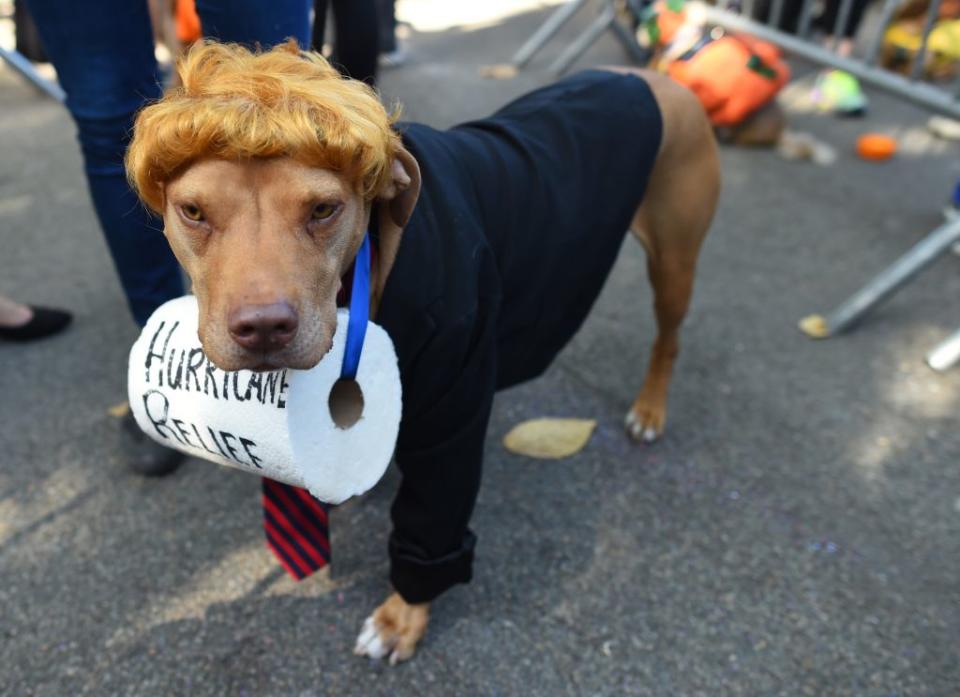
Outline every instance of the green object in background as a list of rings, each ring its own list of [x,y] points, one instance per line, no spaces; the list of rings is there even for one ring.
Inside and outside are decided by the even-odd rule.
[[[655,46],[659,42],[660,34],[659,26],[657,21],[658,15],[654,14],[646,20],[645,27],[648,34],[651,46]]]
[[[864,113],[868,105],[868,101],[857,79],[851,74],[838,70],[831,70],[823,73],[819,76],[814,87],[813,100],[821,110],[834,112],[843,115],[860,115]]]
[[[661,36],[658,21],[659,13],[657,12],[655,3],[651,3],[646,5],[642,12],[638,13],[637,16],[647,33],[651,45],[655,45],[659,43]],[[665,0],[666,9],[672,12],[678,13],[682,11],[686,0]]]

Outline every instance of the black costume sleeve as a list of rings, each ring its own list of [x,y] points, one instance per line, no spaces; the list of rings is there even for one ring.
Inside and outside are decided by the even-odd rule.
[[[490,304],[446,327],[439,327],[419,358],[414,378],[419,383],[414,414],[404,416],[396,457],[403,478],[391,511],[394,527],[389,544],[392,585],[408,603],[429,602],[452,586],[471,581],[475,537],[468,524],[480,486],[484,440],[496,382],[495,304]],[[440,377],[453,378],[452,385]]]
[[[609,273],[643,193],[661,144],[662,120],[650,87],[637,77],[590,70],[525,95],[490,117],[442,131],[410,123],[401,127],[404,144],[419,163],[423,186],[385,290],[377,319],[393,339],[401,369],[404,412],[396,457],[404,478],[392,511],[395,530],[390,540],[391,578],[397,591],[409,602],[427,602],[455,583],[470,581],[474,538],[467,526],[479,487],[484,438],[494,390],[530,379],[541,373],[583,322]]]

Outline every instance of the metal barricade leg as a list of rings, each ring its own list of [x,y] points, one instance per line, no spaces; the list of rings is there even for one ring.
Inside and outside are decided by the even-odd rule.
[[[645,65],[650,60],[650,53],[639,44],[637,40],[636,35],[615,18],[611,25],[611,28],[624,49],[638,62]]]
[[[601,35],[616,23],[616,10],[613,2],[608,1],[597,17],[584,32],[565,49],[549,67],[549,71],[555,74],[560,74],[564,72],[578,59],[584,54]]]
[[[858,291],[825,316],[815,314],[802,319],[799,324],[801,330],[812,338],[821,339],[834,336],[853,324],[875,306],[891,295],[960,239],[960,217],[939,227],[933,231],[885,270],[876,276]]]
[[[884,0],[884,3],[878,25],[881,29],[873,34],[865,53],[865,62],[870,66],[874,66],[879,58],[884,32],[889,25],[895,12],[900,4],[900,0]]]
[[[935,347],[926,357],[926,362],[930,368],[939,372],[943,372],[960,363],[960,328],[956,332]]]
[[[592,44],[607,30],[611,30],[627,52],[640,62],[645,62],[648,56],[628,29],[621,25],[617,19],[617,0],[604,0],[603,6],[595,20],[588,26],[586,30],[567,46],[548,68],[550,72],[558,75],[564,72],[589,49]],[[589,0],[572,0],[556,10],[527,40],[513,56],[510,63],[517,69],[524,67],[544,46]]]
[[[59,85],[46,79],[39,74],[31,62],[16,50],[7,50],[0,46],[0,58],[23,76],[41,91],[57,101],[61,102],[65,101],[66,95]]]
[[[928,12],[925,22],[921,44],[919,49],[914,58],[914,62],[911,72],[911,79],[915,81],[920,79],[923,75],[928,49],[929,38],[938,18],[940,7],[942,0],[932,0]]]
[[[573,0],[555,10],[547,19],[527,40],[517,51],[510,62],[518,69],[524,67],[532,58],[573,16],[588,0]]]

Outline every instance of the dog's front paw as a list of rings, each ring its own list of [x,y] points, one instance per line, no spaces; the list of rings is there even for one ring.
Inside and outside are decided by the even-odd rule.
[[[651,405],[639,399],[627,413],[625,419],[625,427],[629,436],[637,442],[652,443],[662,435],[666,419],[666,411],[663,406]]]
[[[429,603],[410,605],[397,593],[393,593],[364,623],[354,649],[356,655],[379,659],[389,655],[389,661],[391,665],[410,659],[415,653],[417,643],[424,636],[429,618]]]

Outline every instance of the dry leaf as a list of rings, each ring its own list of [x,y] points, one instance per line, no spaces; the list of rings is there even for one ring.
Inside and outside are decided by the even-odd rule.
[[[828,338],[830,335],[830,330],[825,318],[819,314],[812,314],[800,320],[798,324],[799,328],[811,338],[818,339]]]
[[[125,401],[121,403],[108,408],[107,413],[114,418],[123,418],[129,413],[130,409],[128,402]]]
[[[540,418],[524,422],[514,427],[504,438],[504,446],[512,452],[540,459],[558,459],[570,456],[580,451],[588,442],[596,425],[596,419],[582,419]]]
[[[479,67],[479,73],[483,78],[500,79],[513,79],[518,73],[518,68],[511,64],[496,64],[483,66]]]

